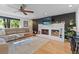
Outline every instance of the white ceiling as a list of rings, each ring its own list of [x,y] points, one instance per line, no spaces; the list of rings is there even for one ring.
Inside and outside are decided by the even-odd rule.
[[[40,18],[49,16],[60,15],[61,14],[74,12],[79,8],[79,4],[72,4],[72,5],[71,9],[69,6],[68,8],[68,4],[26,4],[26,8],[29,9],[30,9],[34,11],[34,13],[31,13],[27,15],[22,14],[24,13],[18,12],[18,10],[21,5],[22,4],[1,4],[0,7],[0,16],[4,16],[18,18],[22,18],[27,19]]]

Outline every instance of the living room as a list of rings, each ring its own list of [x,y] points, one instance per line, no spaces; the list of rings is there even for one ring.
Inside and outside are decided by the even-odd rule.
[[[1,4],[0,7],[0,53],[15,54],[67,54],[78,53],[78,46],[77,44],[75,52],[73,49],[76,47],[73,47],[72,49],[71,44],[72,46],[71,41],[71,37],[75,37],[77,33],[77,37],[79,33],[79,23],[77,22],[79,22],[78,18],[79,20],[78,14],[79,14],[78,10],[79,6],[78,8],[79,5],[77,4],[73,5],[75,4],[70,5],[72,4],[44,4],[45,5],[41,4]]]

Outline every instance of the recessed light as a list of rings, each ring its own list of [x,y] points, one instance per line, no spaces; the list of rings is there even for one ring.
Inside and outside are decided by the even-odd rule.
[[[72,6],[73,5],[69,5],[67,6],[71,8]]]
[[[45,12],[45,15],[47,15],[47,12]]]

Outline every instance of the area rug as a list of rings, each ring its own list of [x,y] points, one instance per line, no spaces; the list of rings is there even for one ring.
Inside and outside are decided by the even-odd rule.
[[[49,39],[42,38],[37,36],[32,36],[34,37],[25,38],[28,39],[32,39],[32,42],[28,43],[29,44],[24,44],[14,47],[13,46],[13,42],[11,43],[10,41],[9,46],[10,47],[9,52],[11,54],[30,54],[34,53],[34,51],[38,50],[42,45],[46,44],[49,40]],[[13,52],[13,49],[15,49],[15,52]]]

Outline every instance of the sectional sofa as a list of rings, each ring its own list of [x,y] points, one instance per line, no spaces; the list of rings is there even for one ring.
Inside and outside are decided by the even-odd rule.
[[[1,33],[0,38],[4,39],[6,42],[13,41],[11,40],[16,40],[16,39],[24,37],[24,33],[25,34],[31,33],[29,32],[29,28],[13,28],[11,29],[4,29],[2,35]]]

